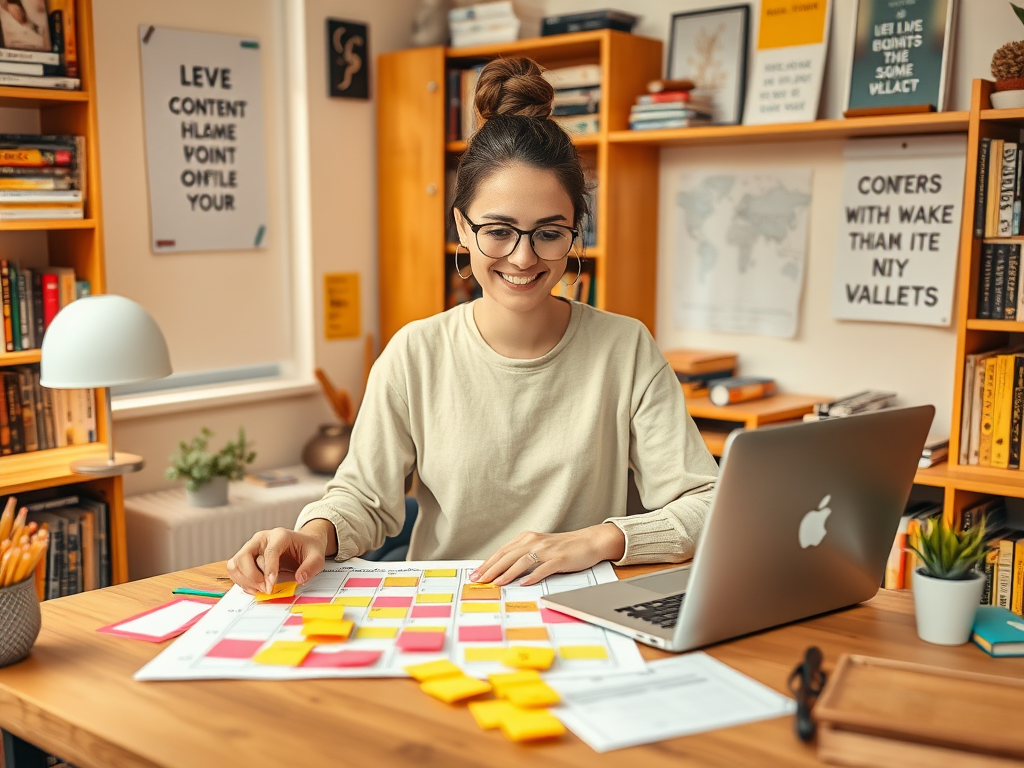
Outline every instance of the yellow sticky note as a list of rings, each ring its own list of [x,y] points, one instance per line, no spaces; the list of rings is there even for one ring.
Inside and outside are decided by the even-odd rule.
[[[257,593],[255,597],[257,602],[263,602],[267,600],[289,597],[294,596],[298,584],[293,581],[288,582],[283,582],[276,584],[273,588],[271,593]]]
[[[398,607],[382,607],[378,608],[374,607],[369,610],[369,618],[388,619],[404,619],[408,612],[408,608]]]
[[[536,627],[506,627],[506,638],[510,641],[537,640],[549,641],[549,634],[545,627],[540,626]]]
[[[581,646],[559,646],[559,653],[563,659],[570,660],[580,660],[584,659],[597,660],[608,659],[608,651],[604,646],[592,645],[585,645]]]
[[[538,607],[536,601],[525,601],[515,602],[505,602],[505,611],[510,613],[515,612],[534,612],[538,611]]]
[[[507,666],[520,669],[547,670],[553,663],[555,656],[554,648],[544,647],[511,646],[500,661]]]
[[[509,715],[503,718],[500,725],[503,734],[512,741],[522,741],[559,736],[565,733],[565,728],[556,717],[546,710],[521,712]]]
[[[450,703],[490,692],[493,687],[488,683],[468,676],[463,675],[433,679],[422,683],[421,688],[425,693],[446,702]]]
[[[500,661],[506,652],[505,647],[499,646],[497,647],[467,647],[465,650],[465,662],[489,662]]]
[[[444,626],[406,626],[403,631],[410,632],[446,632],[447,628]]]
[[[450,593],[443,593],[433,594],[421,593],[416,596],[416,603],[437,604],[452,603],[453,595]]]
[[[398,577],[393,576],[384,578],[383,587],[417,587],[419,582],[419,577]]]
[[[271,645],[258,653],[253,659],[257,663],[268,665],[299,666],[316,643],[308,641],[276,641]]]
[[[783,47],[819,44],[823,41],[827,26],[827,3],[807,2],[796,2],[792,0],[762,0],[757,49],[764,50]]]
[[[291,606],[291,613],[296,614],[301,614],[305,621],[313,619],[338,620],[344,619],[344,606],[333,604],[305,604]]]
[[[344,596],[334,598],[330,604],[335,605],[354,607],[365,607],[369,606],[372,600],[372,596],[368,596],[364,597],[360,596]]]
[[[532,670],[522,670],[512,673],[497,673],[488,675],[488,680],[492,685],[497,696],[503,697],[506,691],[513,686],[536,682],[541,680],[539,672]]]
[[[458,576],[457,569],[429,569],[424,571],[424,576],[428,578],[454,578]]]
[[[392,639],[398,636],[398,627],[391,627],[383,626],[369,627],[365,626],[357,629],[355,639]]]
[[[500,613],[501,609],[500,603],[482,602],[462,602],[459,611],[465,613]]]
[[[324,314],[325,318],[324,331],[326,340],[357,338],[361,337],[360,276],[358,272],[351,273],[324,274]]]
[[[303,635],[308,636],[330,636],[347,638],[351,633],[355,623],[350,620],[314,619],[305,619],[302,630]]]
[[[491,729],[499,727],[505,719],[522,713],[520,709],[506,701],[500,700],[487,700],[489,701],[469,702],[468,708],[481,729]]]
[[[452,662],[447,660],[440,660],[406,667],[403,669],[412,676],[416,680],[422,682],[433,679],[458,676],[463,676],[462,670]]]
[[[560,702],[560,696],[553,688],[541,681],[511,686],[505,691],[505,698],[513,704],[520,707],[529,708],[552,706]]]
[[[489,582],[485,583],[481,582],[469,582],[464,585],[463,590],[487,589],[491,589],[498,588],[493,582]]]

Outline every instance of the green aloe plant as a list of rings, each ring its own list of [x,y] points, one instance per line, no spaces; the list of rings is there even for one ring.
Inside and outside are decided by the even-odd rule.
[[[910,547],[920,558],[925,575],[942,580],[964,580],[973,577],[976,568],[984,562],[986,554],[984,538],[985,532],[984,524],[975,527],[971,530],[963,533],[956,532],[944,521],[927,520],[923,526],[917,547],[911,543]]]
[[[178,453],[169,457],[172,464],[166,469],[166,478],[173,480],[185,479],[188,490],[193,492],[216,477],[222,476],[234,480],[241,480],[245,473],[246,467],[256,459],[256,453],[250,449],[252,444],[247,441],[244,428],[240,428],[236,442],[229,441],[218,453],[209,453],[208,448],[209,439],[215,434],[204,426],[199,434],[189,442],[180,441]]]

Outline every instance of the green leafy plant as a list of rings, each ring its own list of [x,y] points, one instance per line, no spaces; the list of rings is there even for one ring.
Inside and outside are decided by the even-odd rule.
[[[190,442],[180,441],[178,453],[170,456],[171,465],[166,469],[166,478],[173,480],[185,479],[187,489],[193,492],[216,477],[226,477],[232,480],[242,480],[246,467],[256,459],[256,453],[251,450],[252,444],[247,441],[244,428],[239,429],[237,441],[229,441],[218,453],[211,453],[208,449],[209,439],[215,434],[204,426],[199,435],[193,438]]]
[[[920,558],[925,575],[944,580],[963,580],[972,578],[977,567],[984,562],[986,554],[984,538],[985,532],[984,524],[977,526],[966,532],[959,533],[950,528],[946,521],[927,520],[923,526],[917,546],[909,545]]]

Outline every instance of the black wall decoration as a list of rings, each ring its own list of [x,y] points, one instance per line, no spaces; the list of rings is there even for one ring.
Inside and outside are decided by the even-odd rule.
[[[328,79],[329,96],[333,97],[369,99],[369,71],[368,28],[366,24],[335,19],[326,19],[327,39]]]

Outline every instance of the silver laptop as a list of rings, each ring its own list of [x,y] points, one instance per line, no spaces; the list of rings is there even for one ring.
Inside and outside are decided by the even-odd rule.
[[[544,596],[542,605],[628,635],[641,642],[671,651],[689,650],[864,601],[877,593],[935,409],[931,405],[888,410],[831,420],[734,432],[727,441],[716,491],[692,564],[650,575]]]

